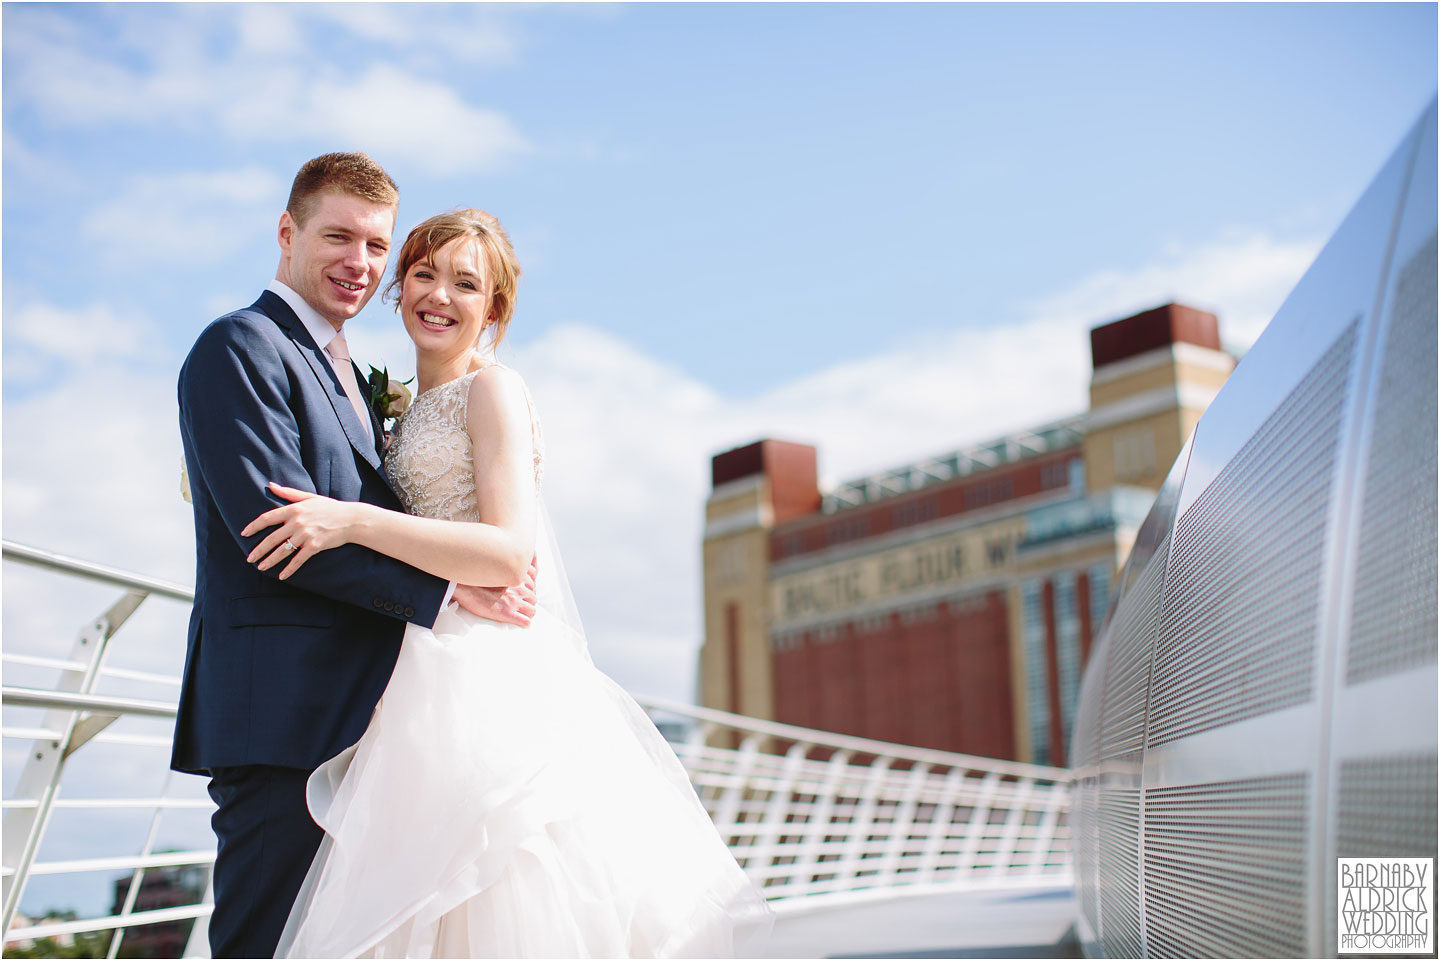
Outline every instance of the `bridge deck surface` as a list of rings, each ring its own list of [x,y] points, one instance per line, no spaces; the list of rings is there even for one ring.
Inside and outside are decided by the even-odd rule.
[[[894,957],[918,958],[1021,957],[1081,957],[1072,929],[1077,910],[1071,888],[1065,886],[1013,890],[972,890],[882,897],[809,907],[786,907],[765,943],[743,946],[747,956],[834,958]]]

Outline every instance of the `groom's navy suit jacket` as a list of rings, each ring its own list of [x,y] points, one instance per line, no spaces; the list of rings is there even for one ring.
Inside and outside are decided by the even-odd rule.
[[[268,482],[397,510],[402,508],[382,471],[380,447],[368,438],[329,361],[289,305],[268,290],[249,308],[217,319],[201,334],[182,367],[179,380],[180,425],[196,525],[196,586],[171,765],[177,770],[198,773],[225,767],[258,764],[311,769],[360,738],[393,670],[407,620],[431,627],[449,584],[402,563],[354,544],[317,553],[286,581],[276,579],[284,563],[262,573],[245,559],[268,531],[243,538],[238,533],[259,514],[285,503],[267,489]]]

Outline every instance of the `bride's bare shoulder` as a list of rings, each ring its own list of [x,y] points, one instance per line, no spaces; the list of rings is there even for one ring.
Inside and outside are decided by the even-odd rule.
[[[468,419],[473,426],[479,423],[511,422],[529,424],[529,408],[527,388],[521,375],[509,367],[496,363],[472,372],[468,393]]]

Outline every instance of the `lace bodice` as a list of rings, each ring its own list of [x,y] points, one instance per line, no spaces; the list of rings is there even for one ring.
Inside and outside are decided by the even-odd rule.
[[[395,425],[392,441],[385,456],[385,469],[408,514],[446,520],[479,521],[473,462],[473,451],[467,424],[469,389],[473,379],[488,366],[421,393]],[[535,485],[538,491],[542,475],[543,437],[527,387],[525,391],[531,419]]]

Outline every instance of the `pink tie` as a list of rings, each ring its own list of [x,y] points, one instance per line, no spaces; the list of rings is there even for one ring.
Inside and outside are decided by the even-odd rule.
[[[351,362],[347,344],[342,332],[337,332],[326,349],[341,383],[357,414],[368,438],[373,441],[373,436],[368,409],[363,400]]]

